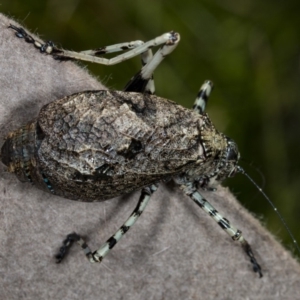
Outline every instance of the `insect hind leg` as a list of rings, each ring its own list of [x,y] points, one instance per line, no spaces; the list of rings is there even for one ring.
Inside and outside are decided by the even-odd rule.
[[[38,39],[34,38],[25,31],[22,27],[18,27],[11,24],[7,27],[16,31],[16,36],[24,39],[28,43],[32,44],[41,51],[54,56],[61,59],[67,58],[86,61],[100,63],[98,64],[111,65],[116,64],[135,56],[143,52],[135,53],[134,49],[139,48],[145,43],[139,40],[135,41],[128,42],[102,47],[92,50],[88,50],[77,52],[60,49],[54,46],[53,42],[49,41],[45,43]],[[130,50],[126,54],[122,54],[110,59],[103,58],[96,56],[117,52],[125,51]]]
[[[153,184],[149,187],[143,188],[142,192],[137,205],[132,213],[125,223],[121,226],[117,232],[112,236],[97,250],[93,252],[91,250],[87,243],[76,233],[69,234],[63,242],[63,246],[60,248],[59,253],[55,256],[57,260],[57,263],[60,263],[67,253],[72,244],[76,242],[80,245],[89,261],[92,263],[100,263],[103,259],[109,252],[125,234],[133,225],[135,223],[146,207],[150,199],[152,194],[157,190],[157,186]]]
[[[219,224],[220,227],[235,241],[239,241],[242,247],[250,259],[251,264],[252,262],[253,271],[259,274],[261,278],[263,276],[261,268],[257,261],[249,244],[243,236],[241,231],[232,226],[229,221],[220,214],[193,186],[189,184],[182,185],[181,187],[190,198],[202,209]]]
[[[197,112],[197,113],[201,115],[204,113],[208,100],[208,99],[213,88],[213,83],[210,81],[208,80],[203,83],[203,84],[200,88],[193,106],[193,110]]]
[[[84,249],[88,248],[89,252],[90,250],[89,248],[83,239],[77,233],[73,232],[73,233],[67,235],[66,239],[63,242],[63,244],[59,251],[55,256],[57,264],[58,263],[60,263],[66,255],[68,251],[75,241],[76,242]]]
[[[7,27],[16,31],[15,35],[19,38],[23,38],[27,43],[31,43],[32,44],[38,49],[43,53],[51,54],[55,55],[62,52],[63,51],[54,46],[53,42],[49,41],[48,41],[45,43],[40,40],[36,38],[37,39],[34,38],[25,31],[22,27],[18,27],[11,24]]]
[[[26,42],[31,43],[42,52],[52,55],[56,58],[61,59],[73,59],[97,63],[105,65],[112,65],[120,63],[136,56],[141,55],[143,68],[129,81],[123,91],[132,91],[153,94],[155,93],[155,89],[153,77],[153,73],[157,66],[159,65],[166,55],[170,54],[176,47],[180,39],[180,35],[173,31],[166,33],[147,42],[139,41],[134,41],[98,48],[94,50],[87,50],[79,52],[64,50],[58,48],[50,41],[43,43],[41,40],[35,39],[26,32],[23,28],[12,25],[8,27],[16,31],[16,36],[20,38],[24,38]],[[128,51],[109,59],[98,56],[100,55],[117,52],[129,50]],[[159,45],[163,45],[153,56],[151,48]]]

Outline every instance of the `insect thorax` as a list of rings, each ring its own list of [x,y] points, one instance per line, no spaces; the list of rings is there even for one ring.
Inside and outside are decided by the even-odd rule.
[[[228,177],[232,177],[236,172],[237,164],[240,157],[236,143],[233,140],[216,130],[216,129],[205,112],[202,116],[201,134],[199,138],[203,153],[195,163],[193,163],[187,171],[176,176],[175,181],[180,184],[183,184],[188,182],[197,184],[195,185],[203,188],[210,187],[214,187],[215,183],[223,180]]]
[[[201,139],[207,161],[205,166],[206,172],[205,171],[207,177],[216,179],[217,181],[221,181],[226,178],[234,175],[236,171],[236,167],[240,156],[237,145],[234,141],[223,134],[216,130],[214,126],[211,122],[207,114],[203,114],[203,125],[201,129]]]

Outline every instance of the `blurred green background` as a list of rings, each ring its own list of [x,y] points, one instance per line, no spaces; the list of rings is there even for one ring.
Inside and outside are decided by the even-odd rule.
[[[205,79],[213,80],[215,87],[207,110],[218,129],[232,138],[238,143],[242,156],[246,161],[241,164],[266,192],[285,218],[291,230],[300,242],[300,144],[299,140],[300,116],[300,80],[299,76],[300,58],[300,1],[247,0],[241,1],[217,0],[188,0],[182,1],[134,0],[56,0],[40,1],[32,0],[20,1],[3,0],[0,7],[3,13],[14,18],[30,30],[36,32],[45,40],[52,40],[58,45],[71,50],[85,50],[116,43],[140,39],[146,41],[172,29],[181,33],[181,41],[175,52],[166,59],[155,73],[156,89],[158,95],[171,99],[187,107],[191,107],[200,86]],[[225,182],[245,206],[263,220],[264,224],[285,243],[288,248],[294,251],[291,240],[274,212],[256,188],[242,174]],[[90,71],[112,89],[122,89],[126,82],[140,69],[140,58],[135,58],[112,67],[87,64]]]

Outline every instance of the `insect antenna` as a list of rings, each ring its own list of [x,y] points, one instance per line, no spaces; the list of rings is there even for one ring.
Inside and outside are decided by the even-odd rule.
[[[254,164],[253,162],[242,157],[241,156],[240,161],[245,162],[248,166],[256,171],[259,175],[262,181],[260,184],[261,188],[263,189],[265,187],[266,183],[266,178],[264,174],[260,169],[260,168],[255,165]]]
[[[281,215],[276,207],[270,199],[262,189],[245,171],[242,167],[238,166],[237,165],[236,171],[246,176],[250,181],[259,191],[265,198],[276,213],[282,223],[286,229],[296,248],[299,254],[300,254],[300,247],[291,231],[282,215]]]

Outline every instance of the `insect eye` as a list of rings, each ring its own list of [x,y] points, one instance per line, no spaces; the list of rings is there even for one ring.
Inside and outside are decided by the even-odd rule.
[[[238,161],[239,159],[239,152],[237,146],[235,142],[229,138],[227,138],[228,145],[227,148],[226,159],[229,160]]]
[[[238,156],[238,154],[235,150],[235,149],[230,148],[227,153],[227,160],[237,160]]]

